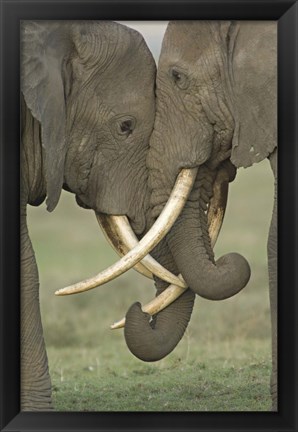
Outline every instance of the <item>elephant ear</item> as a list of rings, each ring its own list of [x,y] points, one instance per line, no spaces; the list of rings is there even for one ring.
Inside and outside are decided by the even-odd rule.
[[[47,22],[35,22],[23,21],[21,28],[21,88],[27,105],[33,116],[41,123],[41,136],[44,172],[47,190],[47,211],[52,211],[56,206],[60,196],[63,183],[65,157],[66,153],[66,141],[65,137],[66,117],[65,97],[62,73],[64,59],[71,47],[70,39],[67,35],[67,24],[59,24]]]
[[[273,22],[265,22],[238,22],[238,33],[233,43],[232,62],[232,80],[235,99],[235,130],[233,139],[231,161],[237,167],[247,167],[268,157],[277,145],[277,24]]]

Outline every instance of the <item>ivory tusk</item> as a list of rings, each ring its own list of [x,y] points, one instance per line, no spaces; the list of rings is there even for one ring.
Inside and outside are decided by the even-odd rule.
[[[88,291],[100,285],[107,283],[131,268],[149,253],[169,231],[177,219],[183,208],[191,190],[199,168],[193,168],[191,169],[183,169],[179,174],[169,199],[161,213],[152,227],[134,248],[123,257],[116,263],[93,277],[56,291],[54,295],[68,295]]]
[[[118,252],[123,255],[138,245],[139,241],[131,227],[127,217],[125,216],[106,215],[102,214],[95,214],[100,225],[103,229],[106,235],[110,240],[112,244],[117,243],[114,246]],[[136,269],[142,273],[150,271],[161,279],[186,289],[187,286],[183,279],[182,280],[162,266],[150,255],[146,255],[138,264],[141,268]]]
[[[218,236],[222,226],[223,221],[227,203],[229,182],[229,178],[227,173],[225,169],[223,169],[218,172],[214,185],[213,189],[213,193],[208,210],[208,226],[211,243],[212,249],[216,243]]]
[[[128,247],[128,246],[120,235],[117,229],[117,225],[116,221],[113,223],[114,216],[109,216],[102,214],[96,213],[96,217],[99,224],[107,240],[112,247],[119,256],[123,256],[127,254],[135,245]],[[134,266],[134,269],[146,277],[153,279],[153,275],[151,271],[146,268],[142,263],[142,260]],[[125,216],[117,216],[121,217],[125,218]]]
[[[223,221],[227,202],[229,178],[225,175],[225,171],[223,170],[218,172],[213,189],[213,195],[208,210],[208,226],[212,249],[215,246]],[[168,286],[162,293],[147,304],[142,307],[142,311],[152,315],[156,314],[165,308],[177,299],[186,289],[173,285]],[[123,319],[114,323],[110,328],[113,329],[119,329],[125,327],[125,317]],[[177,276],[183,280],[182,275]]]

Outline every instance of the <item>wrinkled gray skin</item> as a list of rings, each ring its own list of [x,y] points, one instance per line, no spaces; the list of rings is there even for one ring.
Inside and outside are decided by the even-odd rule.
[[[38,270],[26,223],[26,204],[39,205],[47,196],[47,209],[52,212],[58,202],[62,187],[74,193],[79,204],[103,213],[127,215],[136,233],[141,236],[146,226],[146,210],[148,206],[146,157],[155,114],[155,101],[154,88],[156,67],[153,58],[140,34],[124,26],[110,22],[26,22],[22,27],[22,82],[21,213],[21,410],[51,410],[51,385],[40,314]]]
[[[149,185],[152,190],[151,203],[153,215],[157,217],[167,200],[176,178],[181,168],[199,167],[198,176],[185,208],[166,238],[171,254],[168,258],[176,272],[182,274],[192,292],[210,299],[224,298],[231,289],[244,284],[249,271],[246,261],[237,254],[226,255],[215,262],[208,233],[206,211],[211,198],[214,179],[219,168],[226,170],[230,180],[234,178],[232,167],[247,167],[266,158],[270,160],[276,185],[277,178],[276,161],[277,132],[276,125],[277,27],[275,22],[228,22],[181,21],[169,23],[163,42],[157,73],[157,112],[147,162],[149,169]],[[163,325],[163,329],[154,328],[135,304],[128,312],[125,333],[126,340],[130,349],[136,356],[145,360],[154,360],[166,354],[165,342],[173,336],[170,325]],[[272,385],[273,409],[277,408],[277,324],[277,268],[276,223],[277,206],[275,193],[274,207],[268,243],[268,252],[272,325],[272,338],[273,362]],[[174,327],[177,316],[170,316],[168,309],[156,316],[155,321],[169,319]],[[189,319],[188,309],[183,317],[183,310],[176,320]],[[152,345],[153,335],[156,346]]]

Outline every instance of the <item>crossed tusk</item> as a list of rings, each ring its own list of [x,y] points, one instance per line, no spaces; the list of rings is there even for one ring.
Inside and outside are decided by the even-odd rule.
[[[222,226],[228,195],[228,189],[229,179],[224,169],[218,172],[216,180],[214,184],[213,193],[208,210],[208,228],[212,249],[215,245]],[[183,288],[172,284],[167,288],[158,296],[142,307],[142,311],[151,315],[155,315],[175,301],[180,296],[184,293],[187,288]],[[111,329],[119,329],[125,327],[125,318],[121,319],[110,326]],[[177,278],[183,280],[181,273]]]
[[[108,240],[118,254],[123,255],[127,254],[131,249],[138,245],[139,241],[131,227],[127,217],[125,216],[106,215],[102,214],[96,214],[97,220]],[[183,288],[187,287],[186,283],[175,275],[162,266],[151,256],[147,255],[138,263],[133,267],[138,271],[145,276],[153,278],[152,272],[161,279],[179,286]]]
[[[182,169],[178,176],[168,201],[161,213],[152,227],[136,246],[116,263],[93,277],[56,291],[54,295],[63,296],[88,291],[100,285],[107,283],[131,268],[146,256],[160,241],[169,231],[177,219],[183,208],[191,190],[199,168]]]
[[[112,247],[119,256],[123,256],[127,254],[134,246],[130,247],[128,245],[123,238],[123,237],[119,232],[119,225],[112,215],[108,215],[96,213],[96,217],[99,224],[107,240]],[[153,279],[153,275],[151,271],[147,269],[145,265],[142,264],[143,260],[134,266],[134,270],[135,270],[146,277]]]

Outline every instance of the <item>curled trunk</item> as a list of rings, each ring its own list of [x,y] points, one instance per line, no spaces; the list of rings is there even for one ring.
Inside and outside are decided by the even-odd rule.
[[[152,317],[146,313],[142,312],[140,303],[136,303],[131,306],[126,315],[126,322],[124,330],[125,339],[128,347],[133,354],[138,358],[144,361],[151,362],[160,360],[169,354],[177,345],[181,339],[186,329],[190,319],[193,308],[195,297],[194,293],[187,289],[177,300],[162,311]],[[178,272],[173,262],[171,255],[167,249],[164,241],[153,252],[156,259],[164,266],[172,272]],[[156,278],[157,296],[167,287],[166,283]]]
[[[196,293],[205,298],[213,300],[220,300],[228,298],[234,295],[244,288],[250,277],[250,267],[246,260],[240,255],[236,253],[231,253],[223,256],[215,262],[213,251],[211,247],[207,221],[207,207],[209,203],[212,192],[210,185],[214,176],[208,172],[208,167],[199,170],[199,174],[194,188],[184,209],[179,218],[166,238],[170,249],[180,273],[182,274],[189,287]]]
[[[181,339],[189,322],[194,302],[194,292],[205,298],[215,300],[221,300],[232,296],[241,290],[248,282],[250,275],[250,269],[246,260],[238,254],[234,253],[223,256],[215,263],[208,227],[208,206],[216,188],[215,179],[223,178],[233,179],[235,171],[229,172],[230,168],[229,164],[225,164],[220,167],[222,175],[218,175],[220,169],[212,169],[206,165],[200,168],[195,184],[182,212],[172,228],[161,244],[157,246],[153,252],[157,261],[176,274],[181,273],[190,288],[171,304],[152,318],[141,310],[141,305],[137,303],[133,304],[127,313],[124,333],[128,347],[135,356],[145,361],[153,361],[160,360],[172,351]],[[157,278],[157,295],[166,288],[166,284]],[[153,215],[157,210],[153,208]],[[227,174],[223,173],[227,168]]]

